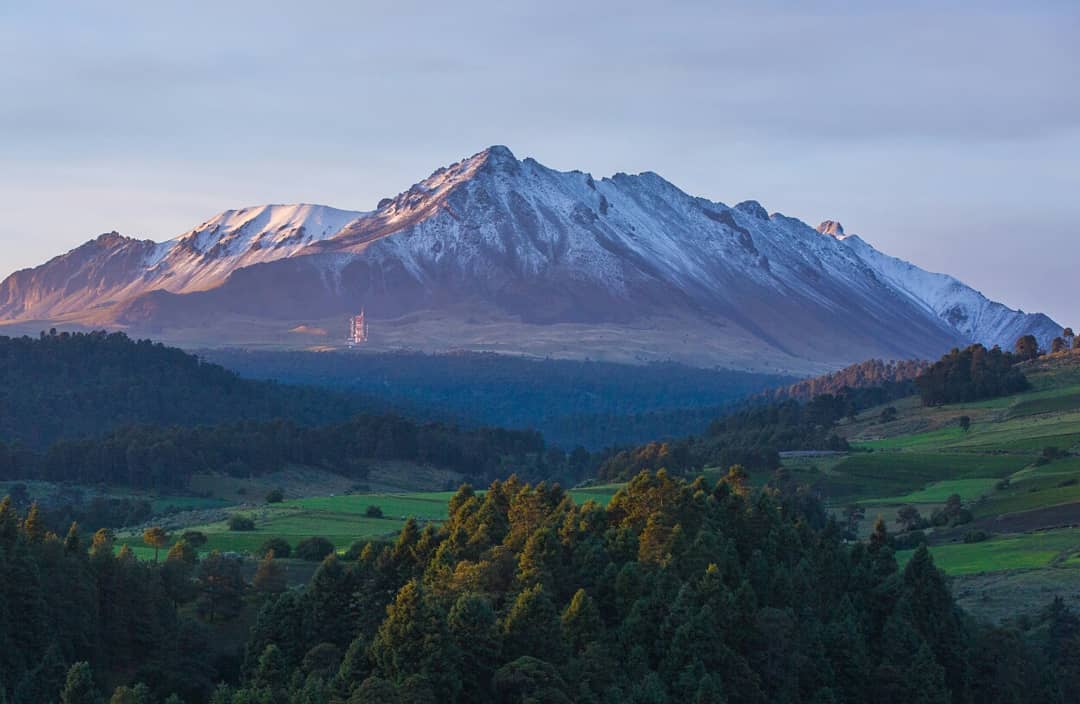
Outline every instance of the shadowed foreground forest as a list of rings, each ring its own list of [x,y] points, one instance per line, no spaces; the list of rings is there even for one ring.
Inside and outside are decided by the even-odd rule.
[[[781,480],[751,493],[740,470],[734,470],[714,486],[646,472],[639,474],[604,508],[593,502],[577,505],[557,485],[495,482],[482,494],[464,485],[450,501],[450,519],[440,526],[409,521],[392,544],[370,543],[347,558],[329,555],[303,589],[289,589],[271,553],[249,579],[231,557],[214,552],[200,560],[182,540],[159,562],[139,562],[102,529],[85,545],[74,528],[65,539],[45,532],[35,509],[20,518],[7,501],[0,508],[0,702],[212,702],[216,704],[455,702],[705,703],[830,702],[926,703],[1069,702],[1080,700],[1080,619],[1059,601],[1048,604],[1040,619],[1005,628],[975,624],[957,607],[924,546],[900,568],[882,522],[867,543],[848,544],[817,499]],[[249,631],[236,630],[255,611]]]

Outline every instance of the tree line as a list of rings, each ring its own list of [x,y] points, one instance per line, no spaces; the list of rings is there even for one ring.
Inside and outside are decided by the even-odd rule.
[[[625,480],[644,470],[656,471],[662,468],[679,475],[695,473],[708,466],[723,467],[739,464],[752,471],[772,471],[780,466],[779,450],[846,450],[847,442],[833,431],[837,422],[876,402],[877,396],[864,390],[845,389],[841,394],[821,394],[806,402],[794,399],[749,405],[713,420],[703,434],[665,441],[656,441],[632,448],[610,450],[601,458],[597,472],[599,478],[609,480]]]
[[[212,424],[243,419],[264,420],[284,418],[306,425],[340,422],[360,412],[374,413],[389,410],[389,404],[356,395],[343,395],[326,390],[244,379],[222,367],[176,349],[146,340],[135,341],[120,333],[57,333],[53,331],[34,337],[0,337],[0,439],[40,449],[60,440],[98,435],[120,426],[133,424],[174,425]]]
[[[1025,337],[1018,341],[1016,354],[1005,352],[998,347],[987,350],[982,344],[975,344],[963,349],[954,349],[933,364],[914,380],[923,403],[930,406],[972,401],[996,397],[1021,392],[1031,387],[1028,381],[1016,364],[1030,357]]]
[[[775,400],[793,399],[807,401],[816,396],[827,394],[850,396],[856,390],[872,390],[880,397],[874,405],[913,395],[915,391],[914,380],[931,365],[926,360],[897,360],[887,361],[872,359],[851,365],[840,370],[785,386],[777,387],[762,395]]]
[[[582,462],[579,458],[559,452],[545,452],[544,440],[537,432],[491,428],[464,429],[441,423],[421,423],[393,415],[359,415],[341,423],[322,426],[305,426],[289,421],[244,421],[197,427],[140,425],[120,428],[98,437],[58,441],[42,452],[0,444],[0,479],[34,479],[85,484],[109,484],[162,491],[186,490],[191,474],[213,472],[245,477],[274,472],[292,464],[316,467],[358,479],[366,477],[371,462],[381,460],[409,461],[453,470],[480,482],[517,472],[527,475],[553,476],[587,471],[589,465],[572,466],[569,461]]]

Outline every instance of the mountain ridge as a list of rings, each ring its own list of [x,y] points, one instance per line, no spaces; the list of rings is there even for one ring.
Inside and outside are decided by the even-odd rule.
[[[511,350],[549,356],[583,356],[620,361],[670,359],[703,365],[817,371],[872,357],[929,357],[971,341],[1010,346],[1017,331],[1035,333],[1044,343],[1061,329],[1050,318],[1013,312],[946,275],[933,274],[881,253],[831,220],[816,228],[747,200],[732,206],[687,194],[654,172],[599,178],[580,171],[555,171],[530,158],[518,160],[507,147],[495,146],[443,168],[367,212],[307,204],[255,206],[222,212],[182,235],[160,244],[108,235],[32,269],[17,272],[0,283],[0,319],[10,324],[41,320],[80,325],[116,326],[162,336],[187,335],[192,343],[310,345],[321,341],[283,333],[287,329],[343,326],[344,317],[364,307],[378,324],[371,344],[388,348]]]

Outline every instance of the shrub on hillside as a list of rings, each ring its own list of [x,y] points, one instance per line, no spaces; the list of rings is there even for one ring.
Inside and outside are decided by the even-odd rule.
[[[369,505],[365,511],[365,515],[370,518],[382,518],[384,515],[383,511],[380,506],[376,505]]]
[[[895,550],[905,550],[914,549],[926,543],[926,534],[921,530],[911,530],[892,537],[892,545]]]
[[[287,541],[280,537],[272,537],[263,542],[257,551],[256,556],[262,558],[266,556],[269,552],[273,552],[275,558],[284,559],[291,557],[292,549]]]
[[[284,499],[284,491],[280,488],[275,488],[269,492],[266,496],[266,502],[271,504],[276,503],[281,503]]]
[[[203,532],[195,530],[187,530],[179,538],[185,542],[190,546],[197,549],[207,543],[207,537]]]
[[[334,545],[326,538],[319,536],[313,536],[300,541],[297,545],[295,551],[296,557],[308,561],[318,562],[322,560],[335,551]]]
[[[255,523],[252,518],[239,514],[233,514],[228,521],[228,527],[230,531],[251,531],[255,530]]]

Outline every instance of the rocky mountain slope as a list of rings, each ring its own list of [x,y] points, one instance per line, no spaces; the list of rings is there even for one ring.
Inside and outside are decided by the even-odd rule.
[[[33,269],[17,272],[0,284],[0,318],[13,329],[49,323],[120,327],[190,344],[336,345],[343,339],[346,316],[366,308],[375,348],[483,349],[541,355],[640,361],[660,359],[765,370],[817,371],[867,358],[935,357],[950,347],[973,340],[1006,345],[1025,331],[1045,339],[1061,331],[1049,318],[1014,312],[947,276],[928,272],[880,253],[833,222],[816,229],[750,201],[731,206],[688,195],[652,172],[599,179],[578,171],[558,172],[530,159],[518,160],[506,147],[493,147],[443,169],[367,213],[310,205],[274,205],[228,211],[161,245],[109,233]]]

